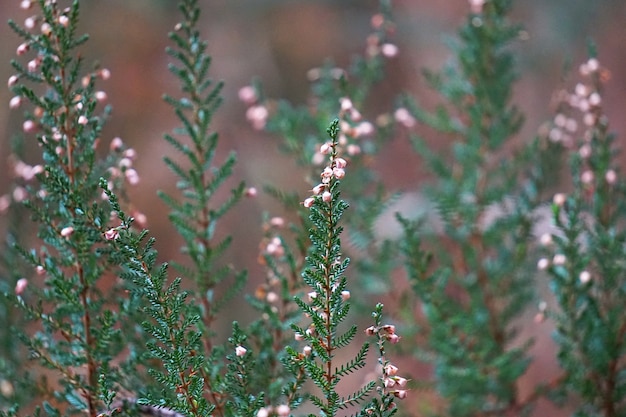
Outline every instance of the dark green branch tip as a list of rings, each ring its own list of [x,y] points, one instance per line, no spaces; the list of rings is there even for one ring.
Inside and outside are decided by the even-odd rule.
[[[329,135],[333,140],[333,141],[337,139],[339,132],[339,119],[335,118],[328,128],[327,127],[327,132]]]

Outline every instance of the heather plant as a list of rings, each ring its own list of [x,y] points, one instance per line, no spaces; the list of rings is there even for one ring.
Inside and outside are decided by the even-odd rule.
[[[392,245],[387,241],[381,245],[374,232],[374,223],[394,199],[395,194],[388,191],[383,183],[383,179],[372,167],[372,161],[389,140],[392,121],[388,114],[373,116],[369,109],[374,87],[385,80],[385,65],[398,54],[398,47],[391,41],[396,28],[393,20],[391,2],[380,0],[377,13],[370,18],[372,32],[368,37],[363,53],[353,56],[345,69],[329,59],[323,65],[309,70],[306,75],[311,85],[306,104],[291,103],[286,100],[268,98],[264,92],[262,83],[257,80],[239,90],[239,97],[247,106],[246,117],[253,129],[264,131],[279,139],[278,148],[307,170],[307,181],[314,184],[318,169],[324,162],[324,149],[328,149],[329,143],[318,141],[325,133],[328,121],[338,115],[340,119],[338,144],[344,157],[351,164],[351,175],[343,181],[345,185],[344,192],[355,214],[347,219],[347,233],[350,250],[359,273],[360,285],[370,293],[384,293],[388,283],[385,278],[394,266]],[[283,191],[267,183],[263,189],[278,199],[291,211],[298,211],[298,223],[290,224],[302,265],[308,241],[308,214],[300,207],[298,193]]]
[[[546,153],[547,143],[538,138],[526,144],[516,145],[512,143],[522,124],[521,112],[511,101],[512,84],[516,78],[515,61],[508,45],[520,35],[520,27],[509,22],[510,1],[471,2],[472,8],[453,45],[453,59],[441,73],[426,72],[427,81],[446,101],[434,113],[425,110],[406,97],[395,115],[406,128],[418,121],[450,137],[441,153],[433,151],[422,138],[413,135],[413,143],[437,179],[425,191],[435,208],[434,217],[441,227],[420,227],[420,223],[400,218],[406,232],[402,246],[412,287],[421,304],[425,321],[417,338],[424,341],[418,347],[420,354],[433,364],[435,390],[445,401],[446,414],[458,416],[515,415],[526,412],[538,395],[521,397],[518,391],[519,380],[524,374],[531,359],[528,352],[531,341],[518,338],[516,320],[531,304],[533,297],[533,275],[530,271],[534,226],[542,199],[541,189],[545,186]],[[427,240],[418,234],[422,230],[435,235]]]
[[[574,406],[576,416],[616,416],[625,414],[624,347],[626,324],[623,307],[625,285],[623,267],[625,231],[623,222],[624,204],[624,184],[618,175],[614,134],[609,133],[609,121],[603,109],[602,90],[609,77],[608,71],[601,66],[594,52],[589,60],[580,66],[582,81],[576,84],[573,93],[563,90],[558,93],[558,111],[548,135],[553,140],[562,143],[569,152],[569,163],[573,186],[567,193],[556,193],[552,203],[554,230],[541,236],[541,241],[550,257],[541,258],[538,263],[539,270],[546,270],[550,278],[555,298],[555,308],[548,308],[545,302],[541,305],[541,319],[550,318],[555,322],[559,362],[564,372],[560,379],[559,393],[562,401],[564,395],[570,395],[577,399]],[[580,133],[571,126],[584,126]]]
[[[440,73],[426,72],[426,79],[444,101],[433,113],[405,95],[394,110],[376,117],[370,108],[375,84],[386,82],[385,62],[400,52],[390,39],[395,30],[389,1],[381,0],[364,53],[343,70],[330,61],[310,71],[311,92],[307,106],[267,99],[259,82],[241,89],[238,97],[248,105],[246,116],[253,128],[280,137],[278,148],[297,163],[310,187],[309,195],[267,183],[263,190],[280,200],[289,213],[284,218],[264,214],[260,221],[263,237],[256,256],[264,272],[252,294],[244,294],[247,273],[223,260],[236,243],[221,227],[243,197],[253,198],[260,192],[239,182],[228,191],[236,172],[236,154],[216,160],[220,138],[211,124],[222,102],[222,83],[210,79],[211,56],[199,29],[200,5],[197,0],[179,0],[181,21],[170,34],[170,69],[181,91],[164,96],[181,125],[164,138],[174,152],[163,159],[176,178],[177,192],[159,192],[182,243],[183,261],[171,262],[176,275],[157,257],[156,238],[144,229],[145,218],[128,197],[140,178],[133,166],[137,153],[115,137],[104,150],[103,126],[110,112],[106,93],[98,86],[111,75],[104,67],[86,70],[80,52],[88,38],[77,34],[80,1],[24,0],[21,8],[35,10],[22,27],[11,20],[10,26],[21,38],[9,83],[12,111],[24,110],[23,133],[12,154],[13,192],[0,198],[0,208],[11,220],[2,254],[0,317],[7,325],[0,330],[0,415],[27,415],[286,416],[301,414],[331,416],[451,415],[455,416],[530,415],[537,400],[545,395],[574,409],[575,416],[612,416],[624,415],[624,319],[619,308],[624,298],[622,277],[624,186],[619,178],[615,147],[602,106],[602,86],[609,74],[593,55],[579,70],[586,81],[559,95],[558,111],[545,135],[519,142],[522,115],[511,97],[517,74],[511,45],[524,31],[509,21],[510,0],[470,0],[470,12],[452,45],[453,59]],[[393,136],[408,135],[431,174],[427,188],[417,179],[414,191],[425,194],[434,208],[422,219],[423,207],[412,207],[395,217],[404,232],[394,240],[383,241],[373,228],[402,191],[387,183],[372,163]],[[554,322],[561,374],[551,381],[535,381],[522,397],[520,387],[531,360],[531,340],[517,333],[534,304],[537,251],[550,254],[538,261],[539,277],[549,278],[555,299],[541,302],[533,325]],[[571,151],[572,190],[552,198],[553,231],[535,239],[540,216],[550,199],[545,189],[565,150]],[[433,378],[400,369],[389,353],[401,339],[404,334],[403,352],[433,364]],[[237,316],[228,335],[216,324],[227,317],[226,306],[244,300],[259,316],[249,323]],[[382,303],[376,303],[368,328],[358,331],[370,299],[372,292],[404,303],[384,308],[396,323],[384,320]],[[412,293],[398,294],[395,278],[405,268]],[[451,139],[434,148],[427,137],[433,130]],[[37,140],[39,155],[27,155],[22,145],[29,139]],[[398,406],[412,392],[414,408]]]
[[[104,157],[97,154],[100,134],[109,110],[102,104],[107,94],[96,89],[96,84],[110,75],[105,68],[84,72],[82,60],[75,52],[88,38],[76,34],[79,11],[78,1],[63,9],[54,2],[40,2],[40,31],[32,31],[10,21],[11,28],[24,39],[17,49],[17,56],[33,56],[26,66],[17,60],[11,61],[16,73],[8,82],[14,95],[10,107],[27,106],[23,130],[27,138],[35,138],[41,151],[40,164],[32,166],[17,160],[13,169],[27,183],[20,187],[22,192],[19,199],[37,226],[37,240],[29,250],[18,236],[12,247],[29,266],[15,285],[15,290],[4,295],[21,312],[26,321],[16,334],[40,368],[35,372],[25,397],[42,398],[44,413],[54,415],[83,411],[96,416],[103,404],[111,404],[119,387],[124,386],[128,389],[141,373],[137,356],[132,354],[136,338],[123,339],[120,330],[127,327],[119,318],[125,315],[134,319],[140,299],[120,297],[129,287],[120,282],[106,283],[115,273],[117,266],[129,260],[111,246],[112,238],[129,223],[116,224],[102,189],[123,188],[125,182],[135,184],[139,176],[132,167],[133,151],[125,148],[118,138]],[[125,377],[125,367],[136,369],[130,380]]]

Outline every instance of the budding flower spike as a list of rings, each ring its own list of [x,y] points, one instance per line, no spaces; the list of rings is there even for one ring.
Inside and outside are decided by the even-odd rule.
[[[320,154],[329,156],[329,162],[323,169],[320,175],[321,179],[321,183],[315,186],[312,190],[314,195],[305,199],[303,202],[304,208],[312,208],[316,200],[317,201],[321,199],[325,203],[331,204],[332,200],[331,181],[343,179],[345,175],[345,168],[347,165],[346,159],[338,157],[338,143],[337,139],[339,134],[339,120],[336,118],[327,130],[333,141],[324,143],[320,148]]]

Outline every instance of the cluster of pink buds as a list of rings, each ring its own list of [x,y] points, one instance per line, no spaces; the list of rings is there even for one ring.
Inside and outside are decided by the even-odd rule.
[[[284,228],[286,224],[286,219],[277,216],[269,219],[263,224],[264,236],[259,245],[259,253],[258,260],[259,264],[266,266],[268,261],[268,257],[272,258],[274,262],[273,268],[267,268],[266,281],[258,286],[255,291],[255,297],[260,300],[263,300],[272,305],[271,310],[276,313],[278,310],[277,304],[283,299],[280,295],[282,290],[282,282],[277,276],[277,270],[282,271],[284,267],[283,262],[286,251],[283,241],[280,235],[280,229]],[[270,318],[264,314],[263,318]]]
[[[406,387],[408,379],[397,375],[398,367],[390,363],[388,363],[383,366],[383,383],[384,389],[388,392],[393,394],[396,398],[402,399],[406,398],[408,393]]]
[[[241,88],[238,93],[239,99],[247,106],[246,117],[249,122],[255,130],[264,130],[269,114],[268,108],[265,104],[260,102],[260,97],[255,87],[248,85]]]
[[[291,411],[289,405],[284,404],[273,407],[270,406],[261,408],[257,413],[255,417],[268,417],[272,416],[283,417],[288,417]]]
[[[385,18],[383,14],[378,13],[372,16],[371,21],[371,25],[375,32],[369,35],[366,40],[366,55],[369,57],[374,57],[381,55],[387,58],[392,58],[398,55],[399,49],[395,44],[391,43],[386,40],[387,36],[395,32],[395,25]]]
[[[131,185],[136,185],[139,183],[140,179],[138,172],[133,168],[133,164],[137,157],[137,152],[132,148],[125,148],[122,138],[116,137],[110,142],[110,151],[119,155],[117,166],[110,167],[108,171],[110,175],[108,186],[109,190],[112,190],[116,187],[114,185],[116,180],[123,179],[127,181]],[[106,199],[107,197],[105,193],[103,193],[101,198]]]
[[[312,189],[313,193],[313,196],[306,198],[303,203],[306,208],[312,207],[317,198],[326,203],[330,203],[332,199],[330,188],[331,180],[334,178],[340,181],[345,175],[345,169],[347,162],[343,158],[335,157],[334,144],[329,142],[322,145],[321,150],[322,154],[331,154],[331,163],[325,167],[321,173],[321,182]]]
[[[577,83],[572,91],[561,90],[557,93],[556,100],[558,111],[550,126],[543,128],[543,134],[552,142],[561,144],[567,148],[578,147],[578,154],[583,162],[583,168],[580,174],[580,182],[590,193],[599,181],[603,181],[610,186],[617,182],[617,172],[613,169],[609,169],[604,172],[594,172],[592,159],[595,151],[592,146],[593,140],[599,129],[603,131],[608,122],[602,108],[601,85],[610,78],[610,74],[602,67],[596,58],[591,58],[580,66],[579,73],[589,81]],[[582,142],[575,141],[572,135],[577,134],[580,124],[586,129],[582,134]],[[575,117],[567,115],[573,110],[580,114]]]
[[[371,336],[377,335],[382,338],[391,343],[394,344],[398,343],[401,337],[396,334],[396,329],[394,325],[386,324],[378,327],[374,326],[368,327],[365,331],[366,335]]]

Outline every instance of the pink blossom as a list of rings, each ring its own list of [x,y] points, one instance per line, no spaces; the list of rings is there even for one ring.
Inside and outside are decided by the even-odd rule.
[[[20,278],[17,282],[15,288],[15,294],[18,295],[22,294],[26,288],[28,284],[28,282],[26,278]]]
[[[9,102],[9,106],[11,109],[15,109],[19,107],[21,105],[22,101],[22,97],[18,96],[14,96]]]
[[[241,357],[245,355],[247,351],[248,350],[240,345],[237,345],[235,349],[236,356]]]
[[[119,238],[119,231],[117,228],[114,228],[107,230],[104,234],[106,240],[115,240]]]
[[[288,417],[290,413],[290,408],[288,405],[284,404],[283,404],[276,407],[275,410],[278,417]]]
[[[30,49],[30,45],[28,43],[24,42],[17,47],[16,52],[16,53],[18,56],[23,55]]]
[[[406,108],[398,108],[394,113],[394,117],[397,122],[401,124],[407,128],[410,128],[414,126],[416,122],[414,118]]]
[[[399,49],[398,48],[395,44],[387,43],[386,43],[381,46],[381,52],[385,57],[390,58],[395,57],[398,53]]]
[[[238,96],[240,100],[244,103],[249,105],[254,104],[257,100],[258,98],[256,90],[251,86],[245,86],[241,88],[240,88],[238,92]]]
[[[60,233],[62,237],[69,237],[74,232],[74,228],[70,226],[63,228]]]
[[[8,87],[10,88],[17,84],[18,80],[19,82],[19,77],[16,75],[11,75],[8,80],[7,83]]]
[[[30,120],[26,120],[23,124],[23,131],[26,133],[31,133],[35,131],[37,127],[36,123],[34,121]]]

